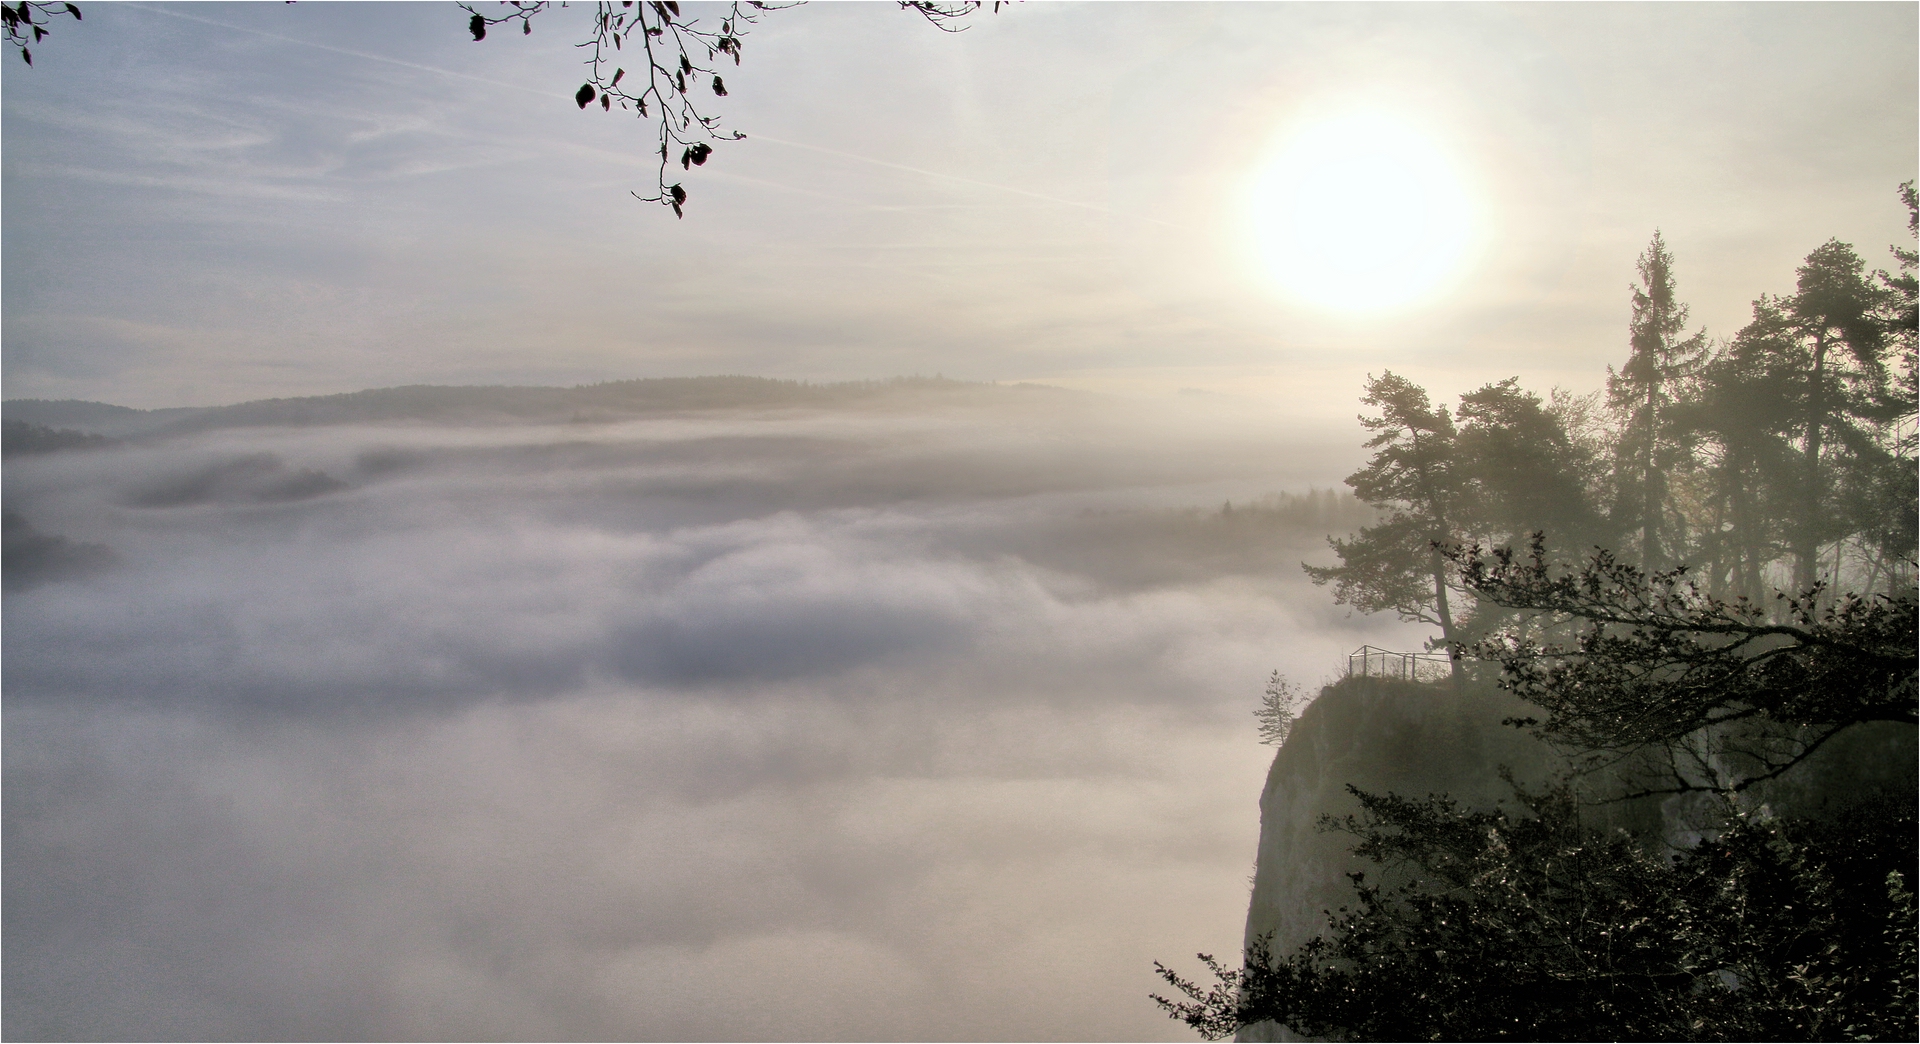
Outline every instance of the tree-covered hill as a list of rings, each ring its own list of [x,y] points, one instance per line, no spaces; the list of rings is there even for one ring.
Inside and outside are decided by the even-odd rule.
[[[823,383],[741,376],[709,376],[627,380],[569,387],[466,386],[414,385],[321,396],[265,399],[218,407],[143,410],[80,400],[9,399],[3,406],[7,420],[114,436],[200,431],[218,428],[424,421],[459,422],[598,422],[672,411],[731,409],[894,407],[940,404],[1051,402],[1079,398],[1081,393],[1039,385],[977,383],[935,377]]]

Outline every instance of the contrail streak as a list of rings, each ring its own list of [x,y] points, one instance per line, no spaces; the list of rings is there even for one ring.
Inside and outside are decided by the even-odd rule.
[[[266,31],[136,3],[127,3],[126,6],[151,13],[253,35],[281,42],[464,80],[506,88],[549,98],[561,99],[567,96],[508,82],[495,80],[381,55],[302,40]]]

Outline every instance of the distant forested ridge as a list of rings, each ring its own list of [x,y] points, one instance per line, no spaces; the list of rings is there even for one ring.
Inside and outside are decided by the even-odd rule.
[[[87,432],[55,428],[13,419],[0,420],[0,456],[9,457],[49,453],[63,450],[96,448],[111,445],[113,441],[104,436]]]
[[[456,386],[415,385],[322,396],[266,399],[225,406],[144,410],[80,400],[13,399],[3,403],[6,420],[113,436],[192,432],[219,428],[425,421],[460,422],[599,422],[670,411],[739,408],[888,406],[930,402],[1007,401],[1046,397],[1071,398],[1077,393],[1041,385],[976,383],[936,377],[824,383],[741,376],[636,379],[570,387]]]

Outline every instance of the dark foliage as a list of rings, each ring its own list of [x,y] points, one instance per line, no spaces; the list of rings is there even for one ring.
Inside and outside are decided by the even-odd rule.
[[[77,21],[82,20],[81,10],[74,4],[59,2],[35,2],[31,0],[22,0],[12,5],[0,4],[0,28],[4,28],[7,43],[14,47],[28,65],[32,64],[31,44],[37,44],[51,32],[46,27],[55,16],[66,15]]]
[[[1448,552],[1469,590],[1497,604],[1568,621],[1578,628],[1571,644],[1536,644],[1511,631],[1476,644],[1472,655],[1500,664],[1502,685],[1547,712],[1539,727],[1542,736],[1602,763],[1615,764],[1637,752],[1656,748],[1669,754],[1659,779],[1646,781],[1652,790],[1739,790],[1786,772],[1843,729],[1865,722],[1916,723],[1916,605],[1913,596],[1827,599],[1817,587],[1797,597],[1778,595],[1774,606],[1706,595],[1681,566],[1649,575],[1601,550],[1576,569],[1554,566],[1536,534],[1527,558],[1502,547],[1485,554],[1473,546]]]
[[[1341,1040],[1911,1039],[1916,1027],[1912,875],[1915,856],[1912,803],[1865,804],[1844,821],[1785,823],[1735,816],[1718,836],[1682,853],[1650,849],[1623,833],[1603,833],[1582,825],[1579,803],[1564,785],[1535,794],[1516,788],[1520,810],[1475,812],[1434,796],[1424,800],[1360,794],[1364,813],[1329,825],[1358,837],[1356,852],[1384,866],[1390,886],[1353,873],[1356,904],[1329,915],[1329,932],[1279,959],[1258,942],[1237,970],[1200,954],[1217,981],[1206,988],[1156,964],[1180,998],[1154,997],[1165,1010],[1212,1040],[1268,1019],[1310,1036]]]

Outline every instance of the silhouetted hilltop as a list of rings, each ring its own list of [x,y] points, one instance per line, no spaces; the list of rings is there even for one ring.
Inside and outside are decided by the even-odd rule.
[[[145,410],[78,400],[6,400],[4,409],[7,420],[114,436],[188,432],[227,427],[290,426],[410,421],[511,422],[600,422],[653,413],[711,409],[989,404],[1062,399],[1079,393],[1033,384],[1003,385],[921,377],[817,384],[799,381],[741,376],[636,379],[570,387],[459,386],[415,385],[322,396],[266,399],[216,407]]]

